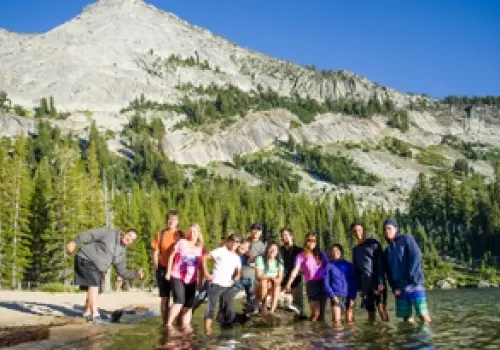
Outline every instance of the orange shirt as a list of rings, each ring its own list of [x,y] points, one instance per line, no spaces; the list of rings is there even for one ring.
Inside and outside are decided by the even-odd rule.
[[[160,242],[160,232],[156,233],[151,245],[153,251],[157,251],[159,248],[159,264],[166,268],[168,265],[168,261],[173,247],[178,240],[182,234],[180,230],[174,230],[165,229],[163,232],[162,242]]]

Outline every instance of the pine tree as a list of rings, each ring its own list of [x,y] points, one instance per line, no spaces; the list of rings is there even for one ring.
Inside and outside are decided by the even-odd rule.
[[[89,214],[89,219],[92,226],[97,227],[101,227],[105,225],[105,219],[103,195],[102,189],[99,178],[100,176],[99,166],[97,156],[97,142],[91,141],[88,151],[87,165],[89,185],[89,201],[86,203]]]
[[[6,188],[6,205],[4,209],[5,220],[4,243],[4,247],[2,264],[4,267],[4,280],[10,279],[11,287],[16,288],[23,279],[26,269],[29,265],[30,251],[29,229],[30,209],[31,185],[30,174],[27,162],[27,141],[24,135],[21,134],[15,141],[13,154],[8,166],[7,171],[8,176],[5,182]]]
[[[43,265],[43,256],[46,254],[45,239],[43,239],[51,234],[50,230],[52,226],[51,219],[53,218],[52,207],[53,192],[52,185],[52,177],[51,170],[48,158],[44,157],[36,169],[34,179],[34,188],[33,195],[31,199],[30,210],[32,214],[30,222],[31,240],[31,247],[32,257],[30,269],[29,268],[27,279],[36,283],[42,282],[42,271],[51,268]]]

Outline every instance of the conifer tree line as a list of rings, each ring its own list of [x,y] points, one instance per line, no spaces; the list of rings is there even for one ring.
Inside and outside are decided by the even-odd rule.
[[[66,254],[65,245],[79,233],[87,228],[107,226],[121,229],[136,228],[139,234],[138,240],[128,248],[128,263],[131,268],[143,267],[146,272],[146,281],[152,282],[150,241],[153,235],[165,226],[165,214],[169,208],[180,211],[181,229],[196,221],[201,226],[206,247],[213,248],[227,234],[234,231],[246,233],[251,223],[263,223],[265,240],[278,239],[279,228],[286,226],[294,230],[297,243],[301,245],[307,231],[314,231],[320,234],[322,250],[336,242],[344,245],[348,260],[353,242],[349,230],[350,222],[362,218],[368,234],[376,237],[384,244],[381,227],[383,219],[393,215],[402,223],[402,231],[415,235],[422,248],[427,271],[436,271],[442,267],[440,252],[467,263],[486,255],[489,268],[497,267],[492,256],[500,254],[500,177],[498,171],[494,182],[488,184],[478,175],[472,175],[458,182],[453,174],[445,171],[432,178],[421,176],[409,198],[409,213],[390,213],[381,208],[374,208],[359,212],[353,195],[311,197],[306,194],[292,193],[288,188],[270,184],[253,187],[234,179],[222,179],[200,170],[194,172],[194,177],[185,177],[186,169],[173,163],[159,150],[163,136],[161,122],[155,119],[149,124],[141,118],[133,118],[122,134],[134,156],[119,156],[108,151],[105,138],[92,124],[87,141],[66,135],[46,122],[39,122],[37,135],[33,137],[22,135],[12,139],[2,138],[0,145],[0,288],[15,288],[24,283],[41,284],[55,282],[70,285],[73,280],[73,257]]]

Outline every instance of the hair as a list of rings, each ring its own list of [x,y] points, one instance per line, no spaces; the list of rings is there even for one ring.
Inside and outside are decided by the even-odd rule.
[[[359,221],[354,221],[350,226],[350,231],[352,231],[353,230],[355,226],[361,226],[363,229],[363,231],[365,227],[364,226],[363,222]]]
[[[340,252],[342,257],[343,255],[343,246],[340,244],[336,243],[332,245],[332,249],[335,248],[337,248]]]
[[[166,215],[166,217],[167,221],[169,217],[172,216],[177,216],[178,218],[179,214],[177,210],[172,210],[174,209],[170,210],[169,210]]]
[[[319,265],[322,261],[321,252],[317,235],[315,232],[308,232],[305,237],[304,242],[304,246],[303,251],[305,256],[312,254],[315,258]],[[310,237],[314,237],[316,240],[316,244],[315,248],[313,248],[312,252],[311,250],[307,248],[307,242]]]
[[[284,234],[282,233],[286,231],[290,233],[290,235],[292,235],[293,237],[294,233],[293,230],[289,228],[284,227],[282,228],[281,228],[279,232],[280,232],[280,235]]]
[[[133,233],[134,237],[134,239],[136,239],[138,235],[137,230],[133,228],[131,228],[127,229],[125,232],[124,230],[124,234],[127,233]]]
[[[232,233],[228,236],[226,240],[229,241],[236,241],[238,238],[241,242],[242,238],[241,234],[237,232],[234,232]]]
[[[279,245],[276,241],[272,240],[268,242],[266,246],[264,256],[263,254],[263,259],[266,271],[269,267],[268,264],[269,264],[268,255],[271,248],[274,244],[278,249],[277,250],[277,255],[275,259],[279,262],[282,263],[282,259],[281,258],[279,249]]]
[[[203,245],[203,236],[202,234],[200,225],[197,223],[192,223],[189,227],[186,233],[188,232],[191,233],[193,228],[197,228],[199,232],[199,235],[197,241],[195,242],[195,246],[198,247],[204,246]]]

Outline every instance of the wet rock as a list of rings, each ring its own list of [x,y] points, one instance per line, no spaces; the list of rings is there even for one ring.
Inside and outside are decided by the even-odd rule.
[[[287,326],[291,325],[296,322],[298,318],[294,312],[289,311],[285,311],[279,310],[273,314],[263,315],[257,315],[253,316],[248,320],[246,324],[250,327],[261,328],[269,328]]]
[[[126,308],[116,310],[111,313],[110,317],[111,323],[133,323],[145,318],[149,317],[158,316],[155,312],[151,311],[148,307],[140,306],[136,306],[132,307]]]
[[[457,281],[454,279],[450,277],[444,279],[436,281],[435,286],[440,289],[452,289],[456,287]]]
[[[479,280],[477,284],[477,288],[490,288],[491,286],[489,282],[487,282],[489,281]]]
[[[12,346],[23,343],[28,342],[38,341],[48,339],[50,334],[50,326],[46,325],[42,326],[24,326],[8,327],[0,328],[0,347]]]

